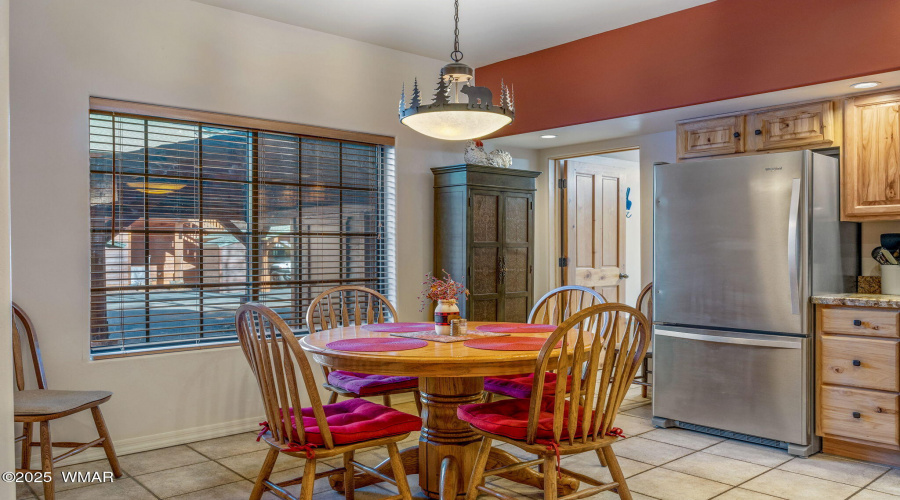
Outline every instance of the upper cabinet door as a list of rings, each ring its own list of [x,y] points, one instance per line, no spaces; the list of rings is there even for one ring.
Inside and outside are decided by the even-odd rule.
[[[744,152],[744,115],[734,116],[701,120],[677,124],[677,151],[679,160],[693,158],[731,154]]]
[[[833,105],[832,101],[827,101],[765,111],[749,115],[749,129],[752,136],[753,149],[760,151],[802,147],[819,147],[831,145],[834,141],[834,120]]]
[[[849,98],[844,103],[844,143],[842,165],[842,219],[858,221],[867,220],[900,220],[900,90],[883,93]]]

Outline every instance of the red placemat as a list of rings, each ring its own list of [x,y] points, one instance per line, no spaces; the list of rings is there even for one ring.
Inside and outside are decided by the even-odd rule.
[[[419,323],[399,322],[397,323],[392,323],[370,324],[364,325],[360,328],[370,331],[377,332],[388,332],[392,333],[411,332],[434,331],[434,323]]]
[[[502,333],[547,333],[555,331],[557,327],[554,325],[519,323],[498,323],[494,324],[479,325],[476,329],[482,331]]]
[[[421,348],[428,345],[427,341],[413,339],[399,338],[376,337],[374,338],[366,338],[344,339],[328,343],[325,347],[335,350],[354,352],[373,352],[396,351],[411,350]]]
[[[487,350],[510,351],[539,351],[543,346],[547,339],[538,337],[521,337],[512,336],[508,337],[492,337],[464,341],[464,346],[473,348]],[[556,348],[562,347],[562,340],[557,344]]]
[[[429,341],[444,343],[451,343],[462,342],[473,339],[491,337],[502,337],[510,335],[505,333],[481,332],[467,332],[465,335],[453,336],[438,334],[433,330],[429,332],[399,332],[389,334],[392,336],[419,339]]]

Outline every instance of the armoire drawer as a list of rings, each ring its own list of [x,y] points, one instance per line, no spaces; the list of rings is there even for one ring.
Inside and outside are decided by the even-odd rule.
[[[873,391],[840,387],[822,386],[819,406],[820,424],[819,433],[826,436],[844,437],[891,445],[900,444],[898,437],[898,395]]]
[[[893,309],[885,309],[850,307],[832,307],[821,309],[821,331],[825,333],[898,338],[898,320],[900,320],[900,312]]]
[[[823,335],[821,339],[821,382],[825,384],[849,386],[895,392],[900,391],[900,375],[898,375],[898,353],[900,345],[897,341],[861,338],[847,336]]]

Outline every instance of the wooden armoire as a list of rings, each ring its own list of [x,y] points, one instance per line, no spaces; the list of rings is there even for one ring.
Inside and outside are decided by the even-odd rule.
[[[434,275],[440,277],[444,269],[457,279],[463,276],[470,294],[467,300],[459,300],[461,316],[471,321],[498,321],[525,322],[533,302],[534,242],[534,203],[536,180],[541,172],[467,164],[432,168],[434,176]]]

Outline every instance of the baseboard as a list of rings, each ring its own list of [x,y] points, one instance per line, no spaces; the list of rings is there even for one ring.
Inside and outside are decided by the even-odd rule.
[[[264,416],[260,416],[186,429],[182,429],[158,434],[127,439],[116,440],[113,434],[113,439],[116,450],[118,456],[147,451],[246,432],[259,430],[259,423],[265,420]],[[102,448],[92,448],[57,463],[55,466],[64,466],[93,461],[107,459]],[[33,462],[32,467],[40,469],[40,454],[33,450],[32,455]],[[18,463],[19,447],[16,446]],[[55,453],[61,453],[60,449],[55,449]]]

